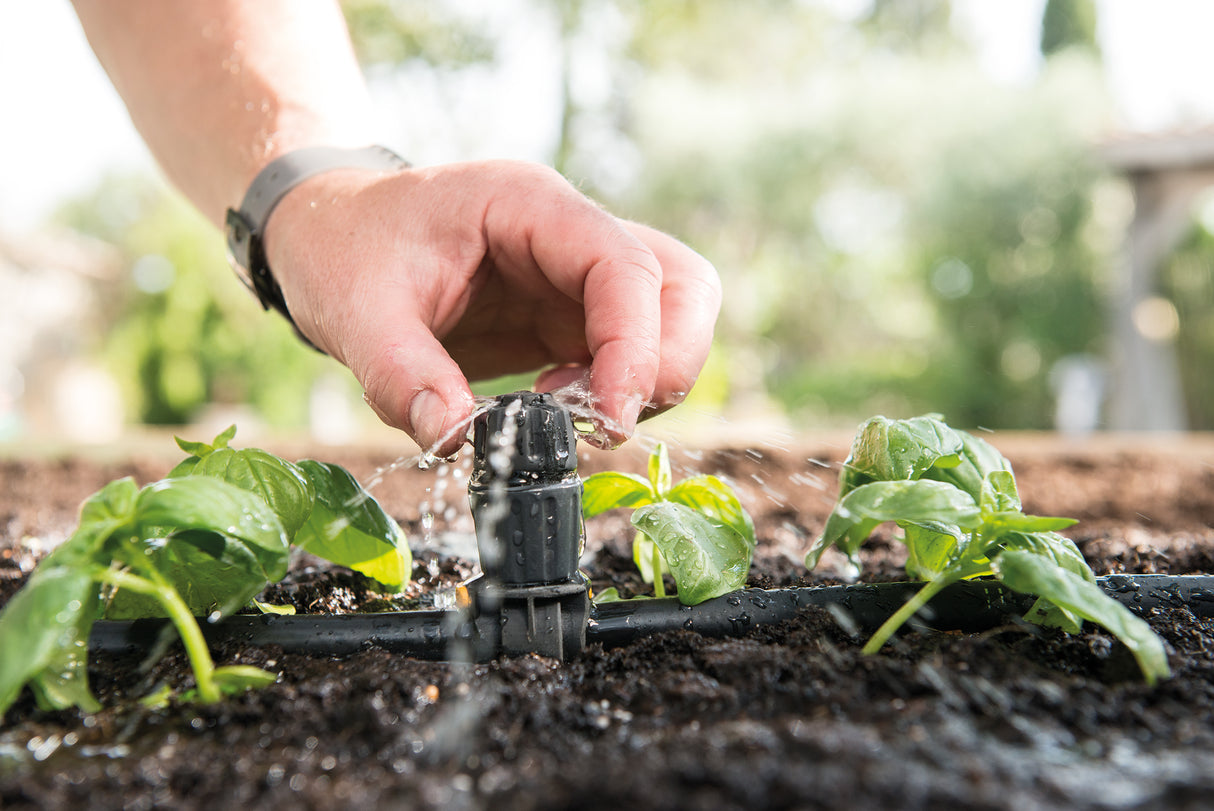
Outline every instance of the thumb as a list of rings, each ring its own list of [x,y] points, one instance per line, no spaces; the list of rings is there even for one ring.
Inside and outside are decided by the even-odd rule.
[[[350,366],[365,389],[367,402],[384,422],[407,432],[423,451],[439,456],[451,456],[463,445],[474,407],[473,397],[462,371],[430,331],[419,321],[408,324],[395,324],[395,332],[364,339],[363,346],[375,348],[365,365],[352,362]]]

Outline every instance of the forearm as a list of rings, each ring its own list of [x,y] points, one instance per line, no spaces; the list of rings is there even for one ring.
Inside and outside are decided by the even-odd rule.
[[[309,145],[359,146],[370,142],[370,103],[335,0],[74,0],[76,10],[92,47],[125,102],[134,123],[169,178],[216,224],[222,224],[225,209],[238,203],[251,180],[266,163],[286,151]]]

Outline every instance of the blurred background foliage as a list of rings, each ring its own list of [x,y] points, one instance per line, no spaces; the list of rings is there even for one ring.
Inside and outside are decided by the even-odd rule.
[[[224,244],[212,226],[180,196],[144,177],[115,177],[104,181],[92,195],[69,203],[59,214],[63,224],[100,238],[120,249],[130,262],[129,271],[105,303],[112,325],[103,338],[101,351],[122,392],[131,415],[145,424],[182,425],[198,420],[208,405],[247,406],[269,424],[296,427],[307,424],[310,387],[330,363],[311,350],[303,350],[286,321],[263,316],[260,306],[234,278],[226,259]]]
[[[879,0],[857,4],[782,0],[519,0],[529,28],[551,32],[551,68],[558,91],[547,119],[534,124],[554,132],[547,160],[617,214],[649,222],[679,236],[717,264],[727,290],[714,353],[688,408],[739,417],[760,410],[784,415],[801,427],[849,426],[875,412],[899,417],[932,410],[965,427],[1049,428],[1053,418],[1051,371],[1062,358],[1106,355],[1108,285],[1131,209],[1126,187],[1100,167],[1092,145],[1111,123],[1091,0],[1050,0],[1044,5],[1041,69],[1031,84],[998,84],[976,69],[974,46],[956,32],[947,0]],[[306,425],[309,389],[333,364],[297,344],[286,324],[262,313],[230,275],[219,236],[180,200],[149,182],[114,178],[63,212],[65,222],[120,246],[131,261],[127,287],[110,302],[114,324],[102,350],[141,422],[188,423],[209,403],[250,404],[271,425]],[[344,4],[357,50],[374,83],[406,71],[458,92],[461,75],[494,68],[512,30],[486,25],[475,4],[411,0],[350,0]],[[1214,427],[1214,391],[1207,370],[1214,365],[1213,236],[1199,225],[1164,274],[1183,326],[1179,342],[1193,427]],[[516,385],[515,380],[480,388],[483,393]]]

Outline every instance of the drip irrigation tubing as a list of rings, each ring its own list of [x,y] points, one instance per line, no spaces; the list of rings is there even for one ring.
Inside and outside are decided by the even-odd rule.
[[[684,606],[675,598],[612,602],[594,606],[587,626],[586,643],[612,647],[628,644],[651,634],[684,629],[715,637],[741,635],[758,626],[775,624],[796,617],[800,612],[813,607],[827,609],[849,633],[872,632],[922,587],[923,583],[893,582],[889,583],[737,591],[694,606]],[[496,616],[475,617],[454,609],[339,615],[235,615],[213,623],[200,623],[210,644],[279,645],[284,651],[323,655],[345,655],[373,647],[429,660],[489,661],[501,653],[501,629]],[[909,627],[974,632],[992,628],[1026,612],[1036,598],[1011,591],[995,581],[963,581],[945,588],[918,613]],[[1097,584],[1113,598],[1139,613],[1155,608],[1187,608],[1198,617],[1214,617],[1214,575],[1111,575],[1097,578]],[[95,622],[89,641],[90,650],[115,653],[144,651],[173,637],[167,620]]]

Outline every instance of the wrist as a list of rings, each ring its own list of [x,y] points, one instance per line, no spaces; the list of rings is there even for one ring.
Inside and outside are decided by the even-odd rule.
[[[355,149],[309,147],[284,154],[267,164],[252,181],[238,208],[227,210],[226,230],[229,259],[240,278],[255,295],[265,309],[275,309],[295,328],[301,339],[310,344],[290,315],[280,286],[269,264],[265,244],[266,227],[276,207],[294,188],[311,178],[327,172],[349,169],[364,169],[389,172],[409,167],[408,163],[385,147],[374,146]]]

